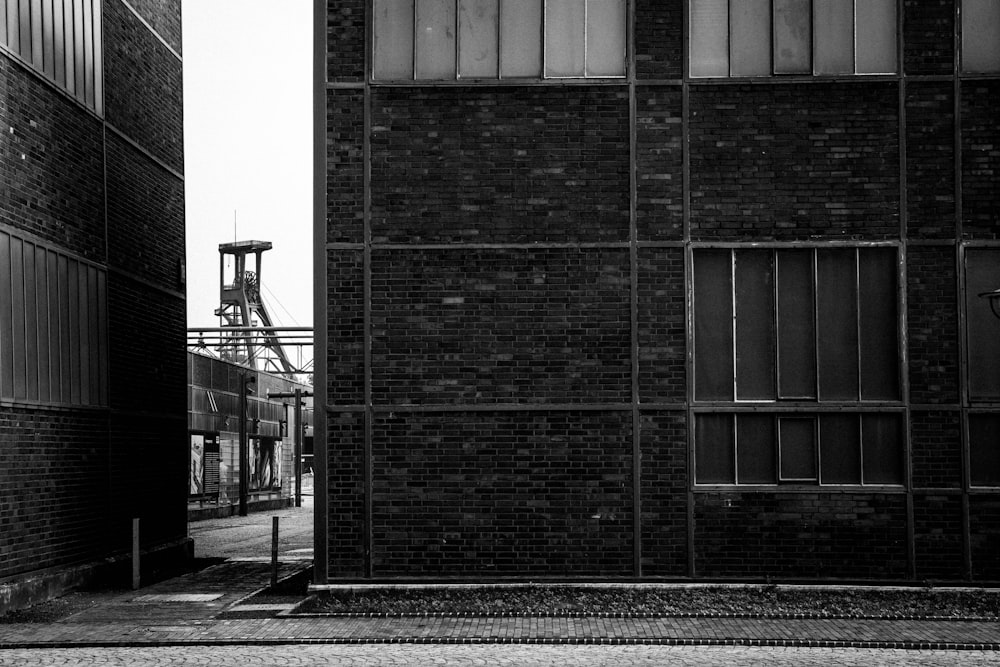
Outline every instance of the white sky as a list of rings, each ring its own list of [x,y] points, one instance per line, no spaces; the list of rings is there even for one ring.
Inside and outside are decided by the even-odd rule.
[[[263,254],[263,297],[274,324],[288,326],[312,326],[312,176],[311,1],[301,0],[182,0],[183,24],[184,105],[188,327],[220,325],[213,313],[219,304],[219,243],[253,239],[273,242],[273,249]]]

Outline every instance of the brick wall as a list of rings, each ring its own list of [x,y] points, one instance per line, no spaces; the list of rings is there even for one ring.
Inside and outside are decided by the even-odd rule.
[[[901,579],[907,577],[906,514],[904,495],[852,494],[817,493],[734,493],[700,494],[696,497],[694,527],[696,574],[701,577],[745,577]]]
[[[441,243],[468,242],[575,242],[628,240],[629,204],[628,95],[621,90],[584,87],[559,89],[464,87],[456,89],[385,88],[373,93],[371,192],[372,237],[375,242]]]
[[[692,86],[690,123],[691,231],[692,240],[799,240],[811,238],[876,240],[899,237],[899,158],[897,93],[895,84],[845,84],[819,85],[762,85]]]
[[[4,93],[3,102],[0,106],[0,186],[0,223],[31,234],[93,261],[104,262],[104,195],[101,122],[83,107],[73,103],[57,87],[45,83],[8,57],[0,55],[0,86]]]
[[[129,0],[129,3],[136,11],[171,48],[180,53],[182,52],[181,0]],[[105,0],[106,5],[117,1],[115,0]]]
[[[958,400],[959,378],[959,342],[955,261],[955,252],[953,246],[909,246],[907,256],[907,316],[910,358],[909,367],[911,400],[918,403],[953,403]]]
[[[908,237],[913,238],[931,238],[954,239],[956,235],[955,202],[955,129],[953,88],[951,83],[934,83],[913,82],[906,87],[907,214]]]
[[[1000,80],[964,81],[961,88],[962,138],[962,194],[963,232],[967,238],[984,239],[1000,239],[1000,161],[1000,125],[996,121],[996,113],[1000,103]]]
[[[542,413],[474,413],[439,415],[410,414],[378,417],[373,428],[373,575],[466,576],[546,576],[620,576],[632,573],[632,517],[631,434],[629,414],[578,412]]]
[[[328,43],[332,45],[327,51],[327,80],[332,81],[363,81],[365,62],[365,0],[327,0],[327,33]]]
[[[965,577],[963,538],[962,500],[958,495],[921,495],[914,495],[914,516],[915,572],[917,579],[932,579],[955,580]]]
[[[374,289],[372,294],[373,396],[377,403],[578,403],[628,401],[630,396],[628,258],[624,250],[572,250],[496,250],[380,252],[372,259]]]
[[[0,579],[29,573],[40,569],[84,562],[101,557],[106,550],[109,471],[107,447],[108,429],[107,414],[98,410],[59,410],[23,407],[0,409],[0,532]]]
[[[687,539],[687,490],[688,486],[687,441],[688,430],[686,416],[683,412],[643,413],[641,421],[641,531],[642,575],[649,577],[683,577],[689,574]]]
[[[955,0],[904,0],[903,6],[904,12],[904,69],[908,75],[923,74],[951,74],[954,66],[954,52]]]

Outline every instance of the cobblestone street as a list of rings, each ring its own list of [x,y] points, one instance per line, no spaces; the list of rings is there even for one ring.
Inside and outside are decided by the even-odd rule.
[[[619,667],[638,665],[673,665],[690,666],[725,665],[732,667],[768,664],[779,666],[838,665],[850,666],[873,665],[999,665],[1000,655],[994,652],[966,651],[926,651],[776,647],[564,646],[511,646],[489,645],[455,646],[433,645],[370,645],[360,646],[310,645],[304,646],[282,645],[278,646],[206,646],[150,648],[142,647],[114,648],[24,649],[0,651],[0,665],[37,666],[80,665],[127,665],[137,667],[168,665],[210,665],[217,667],[232,665],[325,665],[346,666],[389,665],[510,665],[515,666],[570,665],[615,665]]]

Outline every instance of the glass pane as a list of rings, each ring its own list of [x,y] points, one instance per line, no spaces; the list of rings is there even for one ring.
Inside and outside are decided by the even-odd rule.
[[[816,345],[814,317],[812,251],[806,250],[777,251],[778,286],[778,397],[787,399],[816,398]]]
[[[772,415],[742,414],[737,416],[737,450],[738,484],[773,484],[777,482],[776,444],[775,421]]]
[[[742,0],[732,3],[730,19],[731,45],[730,67],[733,76],[766,76],[771,74],[771,0]]]
[[[695,397],[699,400],[733,400],[733,327],[731,259],[729,251],[703,251],[696,253],[694,264],[695,380]]]
[[[1000,71],[1000,20],[1000,3],[996,0],[962,0],[962,67],[965,72],[993,72]]]
[[[95,79],[93,29],[94,27],[92,11],[92,0],[83,0],[84,12],[84,56],[85,78],[85,94],[84,99],[87,105],[93,108],[95,104],[95,92],[94,87]]]
[[[50,323],[48,317],[49,308],[48,301],[47,276],[47,251],[43,248],[36,246],[34,263],[35,271],[34,281],[36,298],[35,305],[37,328],[36,334],[38,399],[42,401],[51,401],[49,360],[51,351],[49,344],[49,335]]]
[[[31,62],[31,35],[30,6],[31,0],[19,0],[19,55],[26,61]]]
[[[413,0],[375,0],[374,15],[374,79],[413,79]]]
[[[61,380],[62,374],[60,354],[60,313],[59,290],[58,257],[55,253],[47,251],[47,319],[50,324],[48,331],[49,368],[50,372],[49,378],[50,400],[54,402],[62,402],[62,384]]]
[[[498,74],[498,0],[459,0],[459,77],[497,78]]]
[[[95,102],[94,108],[98,114],[103,114],[103,52],[102,13],[100,0],[94,0],[93,29],[94,51],[94,80]]]
[[[63,0],[53,0],[54,59],[54,78],[58,84],[65,86],[66,75],[65,62],[65,42],[64,31]]]
[[[38,400],[38,334],[35,247],[26,242],[23,246],[23,256],[22,261],[24,297],[23,306],[25,370],[25,397],[29,400]]]
[[[814,0],[814,32],[815,48],[814,71],[818,74],[846,74],[854,72],[854,0]]]
[[[774,20],[774,44],[773,51],[774,73],[779,74],[811,74],[811,32],[812,26],[810,0],[773,0]]]
[[[416,0],[416,79],[455,79],[456,73],[455,0]]]
[[[878,249],[859,249],[859,282],[862,292],[860,300],[860,342],[861,398],[867,400],[897,400],[900,396],[898,374],[897,287],[896,250],[886,248]]]
[[[977,249],[971,248],[966,250],[966,314],[968,334],[969,392],[972,400],[995,400],[1000,398],[1000,320],[993,315],[988,300],[977,295],[1000,288],[1000,250],[983,248]]]
[[[5,313],[4,319],[12,318],[13,322],[11,339],[13,354],[13,398],[23,400],[26,396],[26,367],[24,312],[25,307],[24,292],[23,241],[16,238],[10,238],[10,261],[9,265],[10,277],[11,310]]]
[[[901,421],[897,414],[863,414],[862,419],[862,442],[863,480],[865,484],[903,484],[903,475]]]
[[[819,400],[858,400],[858,348],[855,250],[850,249],[817,250],[817,297],[819,368]]]
[[[85,99],[85,75],[86,77],[85,61],[83,15],[83,0],[72,0],[73,8],[73,23],[74,63],[75,83],[74,88],[75,96],[81,100]]]
[[[71,93],[75,93],[76,87],[75,47],[74,12],[73,4],[71,0],[64,0],[63,5],[63,35],[65,58],[64,64],[65,72],[65,85],[67,90]]]
[[[0,270],[0,313],[5,314],[0,319],[0,398],[9,399],[13,397],[13,325],[12,318],[6,314],[12,313],[12,288],[10,270]],[[11,237],[0,230],[0,266],[9,267],[11,263]]]
[[[820,481],[824,484],[861,484],[860,424],[858,415],[831,414],[819,416],[820,436]]]
[[[691,0],[690,7],[690,52],[690,73],[692,77],[729,76],[728,37],[728,0]]]
[[[970,463],[971,483],[975,486],[1000,486],[1000,415],[992,414],[974,414],[969,417],[970,451]]]
[[[773,255],[770,251],[750,250],[735,252],[736,291],[736,378],[738,399],[775,399],[775,380],[774,277],[772,262]]]
[[[0,44],[4,45],[8,45],[8,37],[7,33],[8,27],[8,21],[7,14],[9,10],[8,5],[8,0],[0,0]]]
[[[897,69],[897,47],[896,0],[860,0],[856,3],[857,57],[856,72],[861,73],[895,73]],[[996,32],[993,39],[996,41]]]
[[[779,418],[779,440],[780,478],[784,481],[813,481],[817,480],[816,465],[817,461],[815,436],[816,426],[815,418]]]
[[[35,69],[39,71],[44,71],[43,41],[42,0],[30,0],[31,21],[31,62]]]
[[[502,0],[501,15],[501,76],[505,78],[516,77],[541,77],[542,48],[541,17],[541,3],[536,0]]]
[[[586,7],[585,0],[546,0],[545,35],[545,60],[546,76],[555,77],[583,76],[585,60],[585,32],[586,28],[585,15]]]
[[[41,27],[42,47],[42,58],[44,65],[44,73],[51,78],[55,77],[54,58],[54,51],[53,36],[54,32],[53,19],[53,0],[43,0],[42,5]]]
[[[587,7],[586,72],[587,76],[621,76],[625,75],[626,39],[626,5],[624,0],[588,0]]]
[[[734,416],[730,414],[698,414],[695,418],[695,426],[696,450],[695,454],[696,482],[703,484],[735,484],[734,448]]]

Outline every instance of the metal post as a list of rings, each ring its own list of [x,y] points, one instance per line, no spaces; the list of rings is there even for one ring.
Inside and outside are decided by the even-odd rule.
[[[136,590],[140,588],[141,581],[140,554],[140,518],[132,518],[132,589]]]
[[[247,465],[248,455],[248,447],[246,423],[247,417],[247,395],[250,390],[248,384],[256,382],[256,377],[245,373],[241,373],[239,404],[239,460],[238,464],[239,472],[239,516],[248,516],[248,502],[249,470]]]
[[[295,492],[295,507],[302,507],[302,468],[301,464],[303,427],[302,420],[302,390],[299,388],[295,388],[295,405],[294,410],[295,430],[293,442],[294,456]]]
[[[275,515],[272,519],[272,537],[271,560],[271,586],[274,587],[277,585],[278,577],[278,556],[279,534],[279,517]]]

